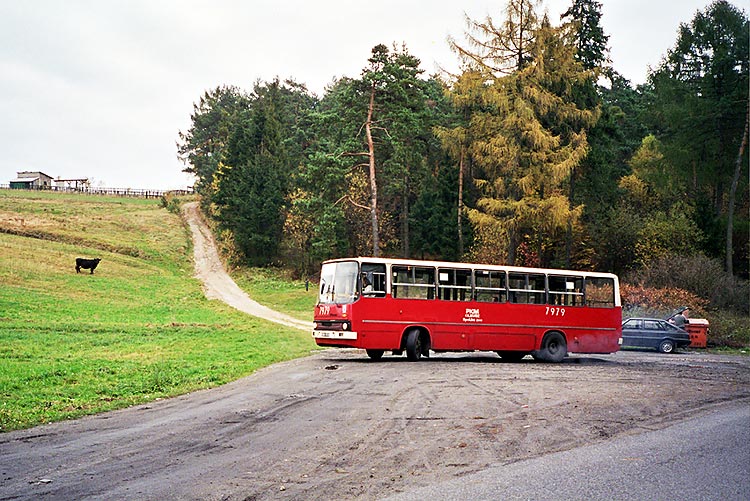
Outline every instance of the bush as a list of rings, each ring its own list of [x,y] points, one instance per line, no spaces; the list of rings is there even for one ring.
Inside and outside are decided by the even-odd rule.
[[[228,270],[232,270],[239,266],[242,266],[246,264],[244,257],[242,253],[237,246],[234,234],[231,230],[213,228],[213,232],[215,236],[215,240],[219,253],[224,265]]]
[[[679,256],[671,255],[653,260],[649,264],[634,272],[629,273],[623,280],[628,283],[637,284],[645,288],[677,288],[686,290],[708,301],[707,307],[714,309],[729,310],[739,314],[750,315],[750,287],[747,281],[739,279],[724,272],[721,262],[702,255],[688,256]]]
[[[665,318],[682,306],[688,306],[691,310],[690,314],[694,317],[701,317],[706,315],[706,309],[707,301],[686,290],[675,288],[652,288],[622,283],[620,289],[622,299],[623,313],[624,317],[634,317],[639,316],[659,318]]]
[[[165,208],[171,213],[179,215],[180,213],[180,208],[183,203],[193,199],[196,197],[190,196],[181,196],[173,192],[168,192],[161,196],[160,205]]]
[[[708,315],[709,327],[708,344],[712,346],[725,346],[735,348],[746,348],[750,347],[750,324],[747,316],[739,315],[729,312],[717,311]]]

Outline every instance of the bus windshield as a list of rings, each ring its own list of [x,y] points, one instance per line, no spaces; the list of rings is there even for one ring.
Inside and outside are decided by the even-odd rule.
[[[353,303],[357,296],[358,263],[354,261],[326,263],[322,265],[318,304],[344,304]]]

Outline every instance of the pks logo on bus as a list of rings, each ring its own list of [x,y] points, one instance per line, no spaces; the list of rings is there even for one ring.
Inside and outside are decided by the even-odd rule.
[[[464,317],[462,322],[469,323],[481,323],[482,321],[480,310],[477,308],[466,308]]]

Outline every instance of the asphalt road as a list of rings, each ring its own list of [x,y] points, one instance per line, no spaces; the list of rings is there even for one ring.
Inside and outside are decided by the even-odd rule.
[[[598,444],[490,468],[479,473],[393,496],[388,501],[405,501],[431,499],[450,500],[577,500],[581,499],[600,500],[750,500],[750,407],[744,403],[726,405],[664,429],[631,436],[625,436]]]

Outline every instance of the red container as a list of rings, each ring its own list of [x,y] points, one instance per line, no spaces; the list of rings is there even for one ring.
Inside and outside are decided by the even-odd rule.
[[[689,334],[691,341],[690,348],[705,348],[707,345],[707,338],[709,327],[709,322],[705,319],[695,319],[691,318],[687,321],[689,322],[685,327],[685,329]]]

